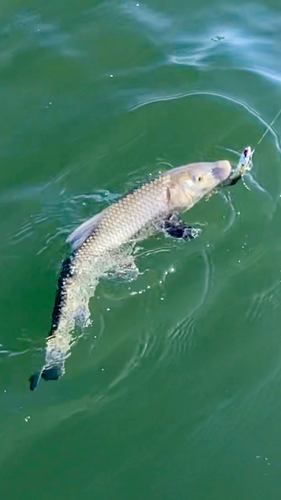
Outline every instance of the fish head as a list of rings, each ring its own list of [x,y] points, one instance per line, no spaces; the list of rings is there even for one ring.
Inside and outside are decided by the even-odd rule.
[[[223,160],[215,162],[205,162],[190,164],[170,170],[171,177],[170,196],[170,202],[173,209],[188,209],[210,192],[222,182],[228,178],[231,172],[231,166],[228,160]]]

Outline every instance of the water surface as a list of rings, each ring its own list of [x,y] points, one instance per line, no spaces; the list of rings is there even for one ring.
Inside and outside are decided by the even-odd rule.
[[[228,158],[234,166],[243,147],[256,144],[281,106],[280,9],[276,2],[187,2],[182,0],[144,3],[123,1],[17,2],[2,2],[0,28],[0,65],[1,105],[0,138],[1,174],[0,201],[1,267],[0,306],[1,430],[0,469],[2,497],[27,500],[116,499],[280,500],[281,440],[280,247],[281,195],[280,120],[275,123],[255,153],[253,177],[202,202],[184,216],[187,222],[202,224],[203,235],[194,242],[184,243],[157,236],[140,244],[136,256],[141,275],[131,283],[102,280],[91,303],[92,324],[73,348],[65,376],[58,382],[41,383],[39,390],[31,394],[27,379],[43,358],[44,337],[48,332],[60,263],[66,254],[65,236],[77,225],[135,185],[160,170],[190,162]]]

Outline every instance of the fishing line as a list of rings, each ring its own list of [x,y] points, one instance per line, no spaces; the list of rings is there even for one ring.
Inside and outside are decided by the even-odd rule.
[[[270,127],[272,127],[281,113],[281,107],[280,109],[275,117],[272,121],[267,127],[267,128],[258,142],[255,148],[252,153],[252,157],[256,149],[262,141],[267,134],[270,129]]]
[[[234,185],[241,177],[244,187],[248,190],[250,190],[246,184],[244,180],[244,175],[248,170],[248,172],[252,169],[253,163],[253,156],[257,148],[260,144],[271,128],[274,124],[281,113],[281,107],[280,109],[274,118],[271,122],[266,128],[266,129],[257,143],[255,148],[252,150],[250,146],[244,148],[240,156],[236,169],[233,170],[230,177],[231,183],[227,183],[224,185]],[[232,150],[227,149],[230,151]]]
[[[256,146],[252,151],[250,147],[245,148],[241,155],[238,163],[237,170],[242,167],[241,174],[242,181],[244,186],[249,190],[250,190],[246,184],[245,184],[243,176],[248,171],[250,171],[253,165],[253,156],[257,148],[265,137],[270,129],[274,124],[280,115],[281,113],[281,107],[278,112],[274,118],[271,122],[267,127],[265,131],[259,140]]]

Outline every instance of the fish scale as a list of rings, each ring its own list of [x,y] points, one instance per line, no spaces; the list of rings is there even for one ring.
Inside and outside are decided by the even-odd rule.
[[[77,251],[76,258],[77,262],[81,260],[85,263],[85,258],[91,258],[114,249],[125,243],[147,225],[159,217],[169,213],[169,206],[167,200],[167,188],[171,177],[167,175],[152,181],[137,189],[109,207],[104,211],[104,216],[92,235],[89,236]]]

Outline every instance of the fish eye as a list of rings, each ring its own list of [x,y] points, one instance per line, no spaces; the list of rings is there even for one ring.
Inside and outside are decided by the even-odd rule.
[[[198,182],[201,182],[203,180],[203,176],[199,175],[197,179]]]

